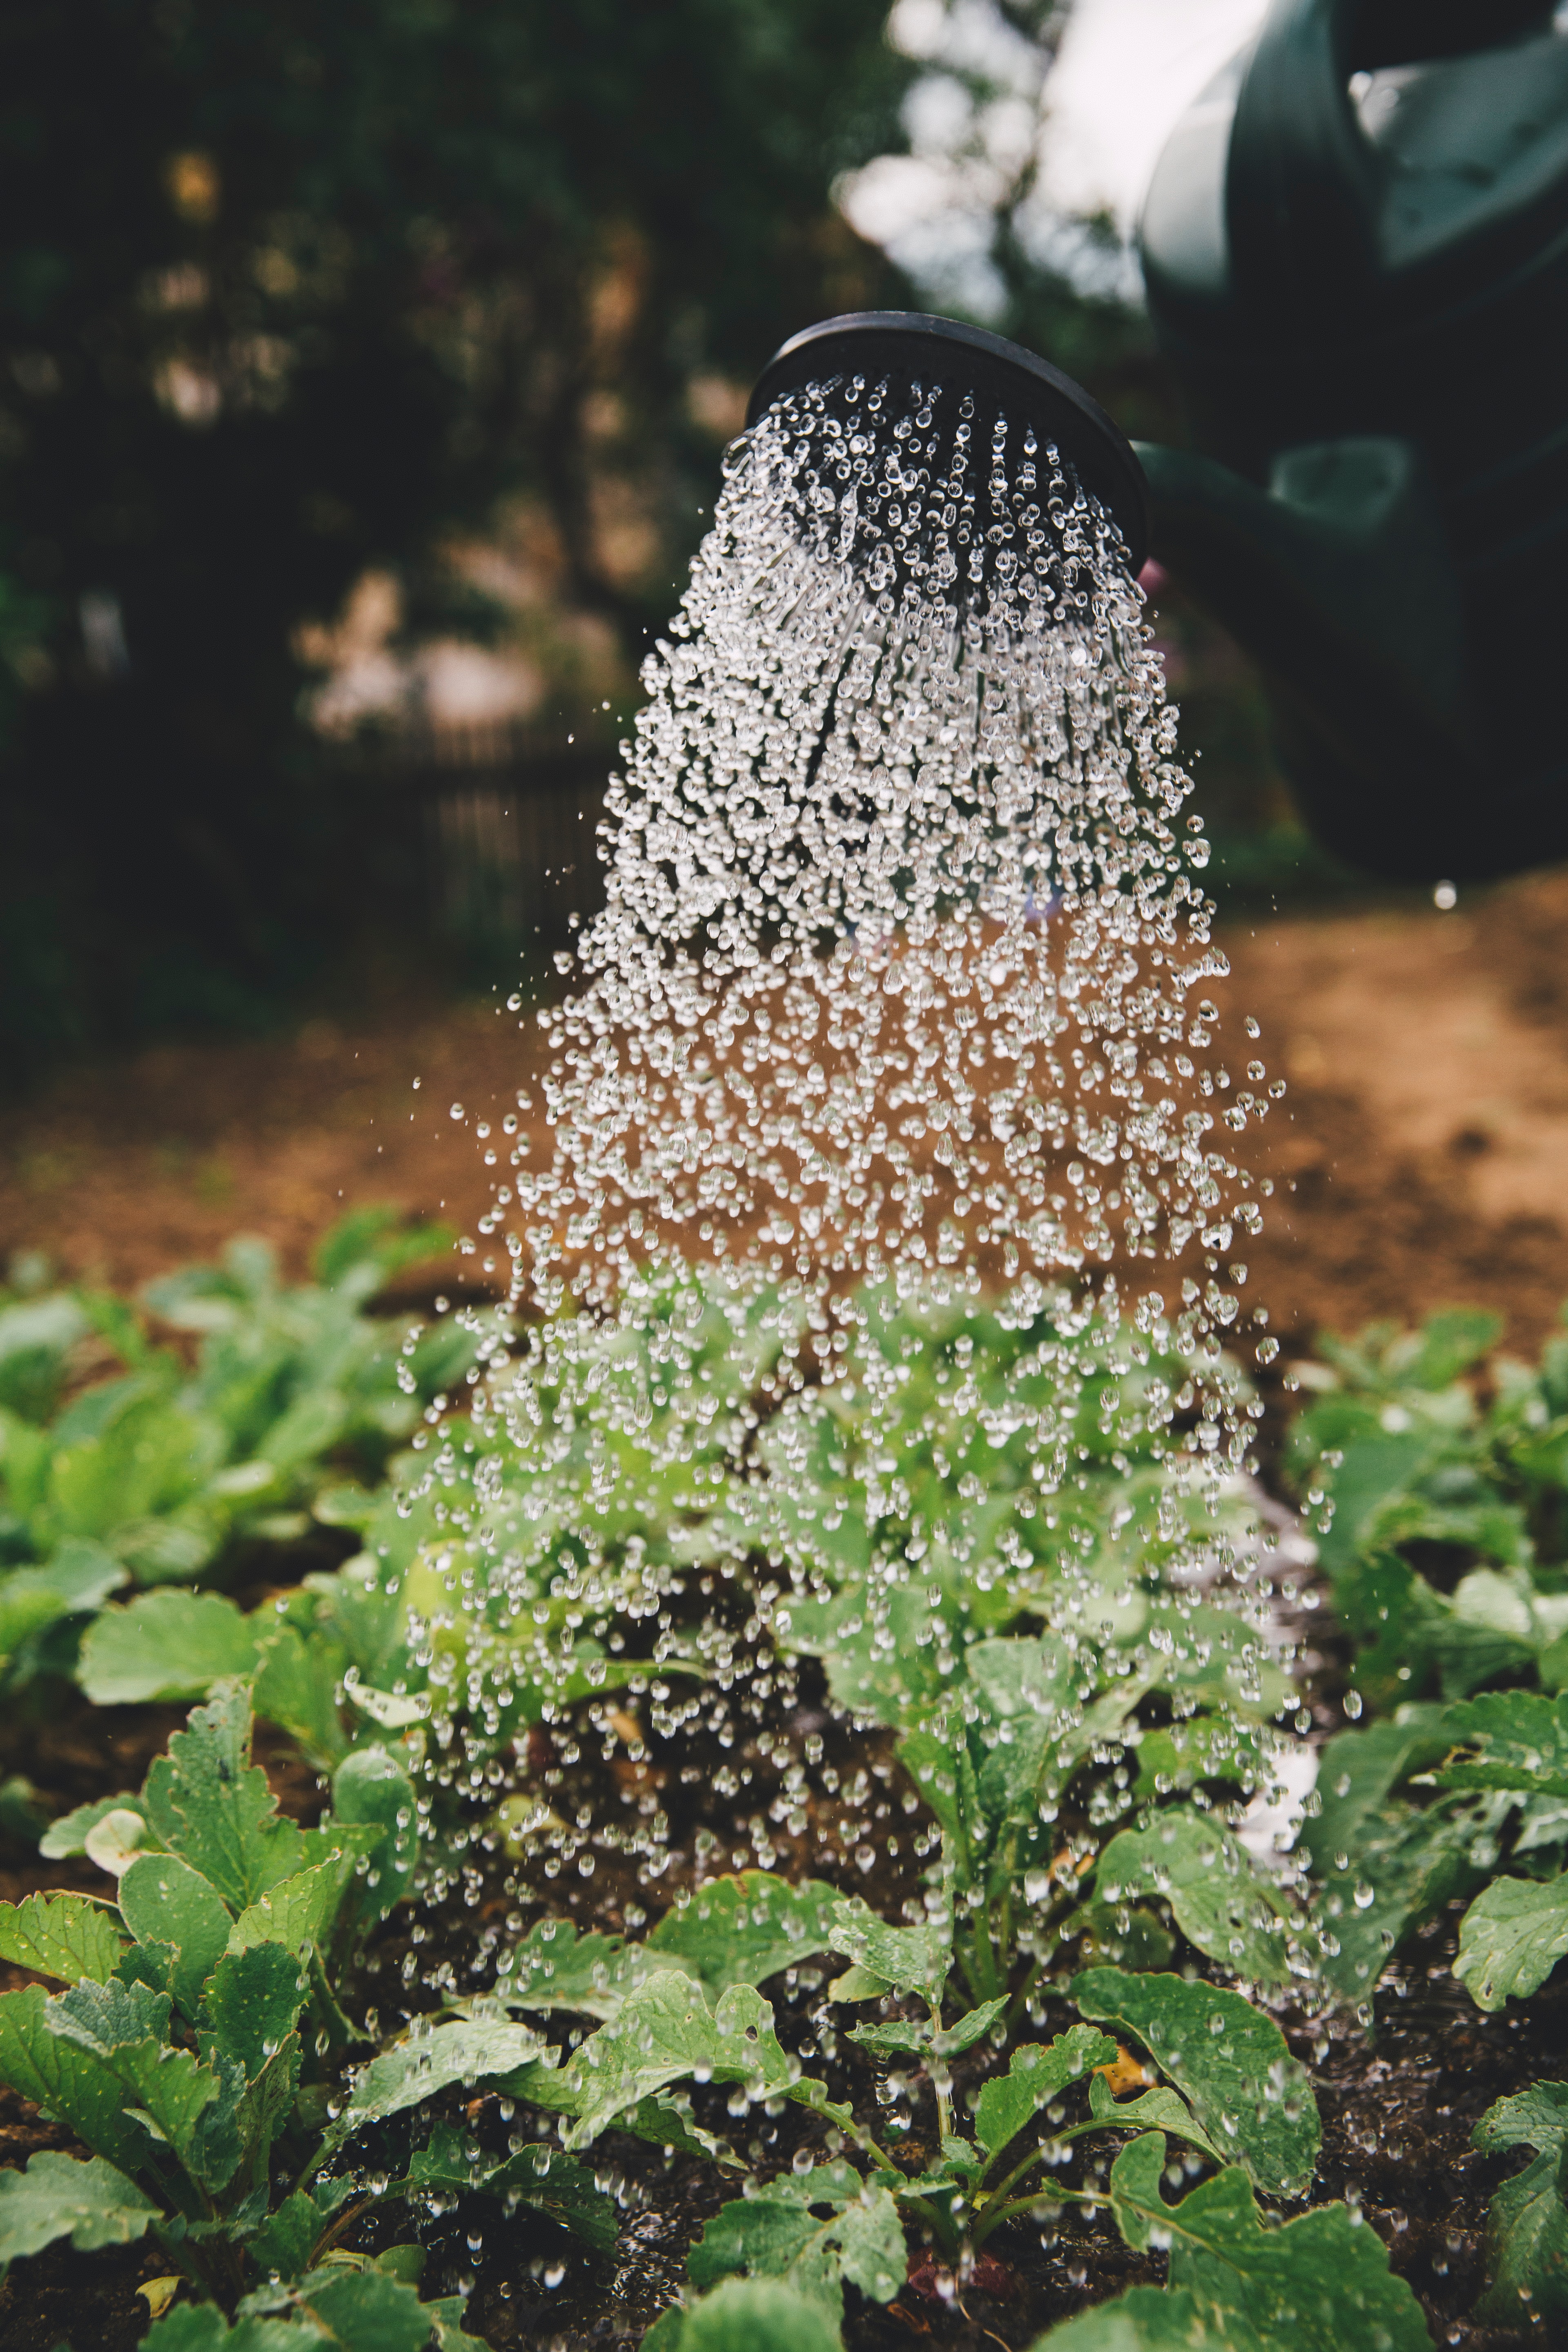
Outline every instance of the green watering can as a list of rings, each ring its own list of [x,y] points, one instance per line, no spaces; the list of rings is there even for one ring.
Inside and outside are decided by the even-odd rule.
[[[1392,877],[1481,877],[1568,856],[1568,738],[1563,619],[1568,577],[1568,9],[1559,30],[1549,0],[1276,0],[1255,43],[1213,81],[1178,123],[1154,172],[1141,226],[1142,257],[1152,316],[1185,402],[1194,451],[1140,446],[1152,496],[1152,554],[1223,620],[1265,671],[1283,761],[1309,824],[1344,857]]]

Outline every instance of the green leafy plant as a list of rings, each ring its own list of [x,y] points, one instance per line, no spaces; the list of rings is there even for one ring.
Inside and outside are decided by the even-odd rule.
[[[345,1479],[377,1479],[433,1396],[461,1384],[476,1350],[472,1334],[458,1326],[392,1326],[364,1309],[397,1271],[450,1245],[445,1227],[405,1227],[392,1210],[367,1208],[344,1218],[317,1249],[315,1284],[284,1287],[268,1244],[237,1240],[220,1266],[189,1268],[148,1286],[145,1304],[162,1325],[200,1338],[194,1370],[173,1347],[155,1343],[144,1314],[110,1294],[46,1293],[0,1309],[0,1674],[13,1689],[39,1671],[76,1672],[98,1702],[199,1697],[214,1680],[253,1663],[221,1601],[154,1594],[152,1614],[127,1612],[110,1597],[131,1586],[174,1587],[221,1579],[238,1544],[287,1544],[309,1531],[312,1515],[331,1525],[363,1490]],[[124,1370],[62,1394],[84,1349],[117,1356]]]
[[[1418,1334],[1376,1324],[1352,1343],[1328,1338],[1319,1343],[1327,1362],[1301,1367],[1300,1378],[1315,1393],[1289,1431],[1287,1465],[1318,1519],[1320,1552],[1336,1611],[1357,1643],[1357,1688],[1379,1709],[1435,1696],[1458,1700],[1499,1677],[1526,1677],[1550,1693],[1568,1685],[1568,1334],[1550,1339],[1536,1368],[1489,1355],[1501,1328],[1498,1317],[1459,1308],[1433,1317]]]
[[[252,1763],[249,1685],[225,1682],[153,1765],[141,1792],[99,1799],[56,1822],[43,1842],[48,1856],[85,1855],[118,1880],[116,1900],[65,1892],[0,1906],[0,1958],[48,1980],[0,1996],[0,2078],[68,2127],[93,2153],[86,2159],[43,2150],[22,2170],[0,2171],[0,2263],[67,2238],[80,2251],[154,2236],[194,2301],[167,2313],[144,2339],[159,2352],[258,2352],[329,2338],[355,2352],[422,2352],[433,2335],[450,2352],[464,2344],[461,2295],[422,2305],[415,2290],[422,2258],[412,2242],[371,2258],[339,2243],[372,2200],[398,2196],[415,2204],[463,2189],[531,2206],[603,2253],[616,2242],[616,2208],[569,2155],[542,2150],[482,2163],[449,2123],[435,2119],[400,2179],[367,2189],[347,2156],[359,2133],[422,2109],[445,2093],[545,2061],[541,2036],[500,2012],[424,2023],[370,2056],[340,2001],[343,1975],[365,1939],[408,1892],[418,1854],[418,1797],[395,1756],[379,1745],[354,1749],[331,1775],[331,1809],[309,1831],[279,1813],[264,1773]]]
[[[318,2195],[297,2188],[280,2215],[273,2210],[273,2167],[298,2151],[301,2088],[319,2077],[319,2053],[344,2051],[355,2039],[336,1999],[335,1983],[346,1955],[406,1888],[415,1856],[415,1790],[385,1751],[351,1757],[333,1780],[333,1810],[309,1832],[279,1814],[264,1774],[250,1762],[251,1712],[246,1686],[232,1683],[191,1716],[138,1794],[97,1801],[58,1822],[46,1843],[55,1855],[82,1851],[118,1878],[117,1901],[64,1893],[0,1906],[0,1958],[64,1986],[51,1994],[37,1981],[0,1997],[0,2077],[68,2126],[94,2154],[86,2161],[43,2152],[22,2172],[0,2173],[0,2253],[10,2260],[68,2234],[79,2248],[154,2234],[197,2291],[232,2310],[251,2271],[265,2278],[286,2243],[305,2257],[286,2272],[290,2278],[330,2245],[345,2184]]]
[[[840,2146],[721,2206],[688,2257],[697,2299],[666,2315],[647,2339],[657,2351],[726,2343],[753,2310],[786,2346],[837,2342],[847,2281],[872,2302],[890,2303],[904,2283],[912,2233],[963,2274],[997,2228],[1044,2207],[1109,2205],[1128,2243],[1179,2246],[1170,2290],[1116,2306],[1120,2332],[1083,2342],[1337,2347],[1355,2321],[1400,2348],[1427,2342],[1411,2291],[1389,2273],[1381,2245],[1334,2205],[1270,2229],[1256,2195],[1300,2197],[1310,2184],[1321,2128],[1309,2085],[1273,2020],[1236,1993],[1199,1980],[1101,1967],[1080,1973],[1069,1990],[1082,2021],[1048,2041],[1010,2039],[1002,1999],[964,2011],[949,1919],[890,1927],[858,1899],[756,1872],[710,1883],[637,1946],[545,1920],[508,1955],[500,2002],[513,2012],[577,2011],[600,2022],[563,2063],[552,2051],[505,2078],[507,2092],[556,2115],[567,2150],[587,2148],[611,2126],[733,2165],[733,2154],[693,2118],[689,2084],[730,2084],[731,2115],[762,2102],[795,2103],[820,2117]],[[935,2095],[936,2136],[913,2162],[876,2135],[781,2045],[761,1981],[821,1949],[850,1961],[826,1993],[832,2010],[879,2000],[877,2021],[845,2030],[879,2066],[920,2068]],[[1138,2132],[1115,2162],[1108,2189],[1073,2189],[1044,2178],[1081,2137]],[[1216,2171],[1174,2208],[1163,2196],[1168,2133]],[[1107,2073],[1128,2063],[1107,2023],[1147,2052],[1143,2092],[1119,2101]],[[952,2096],[951,2061],[988,2051],[991,2059],[961,2110]],[[1290,2335],[1291,2306],[1304,2297],[1314,2306],[1307,2336]],[[1068,2095],[1082,2098],[1082,2113],[1067,2120]]]
[[[1568,2206],[1563,2196],[1568,2180],[1568,2084],[1539,2081],[1523,2093],[1495,2103],[1479,2120],[1471,2137],[1474,2147],[1486,2153],[1498,2154],[1522,2147],[1534,2150],[1533,2162],[1495,2192],[1488,2214],[1487,2259],[1491,2284],[1477,2308],[1478,2318],[1507,2328],[1527,2312],[1533,2323],[1543,2326],[1561,2323],[1568,2315]]]

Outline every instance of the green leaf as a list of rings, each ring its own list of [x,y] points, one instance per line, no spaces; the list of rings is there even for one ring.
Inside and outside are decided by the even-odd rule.
[[[325,2352],[323,2338],[314,2327],[298,2326],[290,2319],[245,2316],[231,2328],[217,2305],[178,2303],[142,2337],[140,2352]]]
[[[108,1811],[87,1831],[83,1843],[86,1853],[100,1868],[119,1879],[142,1853],[163,1850],[160,1840],[151,1829],[142,1810],[126,1809]]]
[[[1522,1998],[1536,1991],[1568,1949],[1568,1876],[1540,1883],[1504,1876],[1494,1879],[1468,1907],[1461,1923],[1458,1952],[1452,1973],[1468,1987],[1478,2006],[1488,2012],[1500,2009],[1509,1998]]]
[[[756,1870],[709,1881],[667,1913],[646,1939],[646,1949],[681,1966],[714,1997],[734,1983],[758,1985],[780,1969],[820,1953],[843,1948],[835,1942],[835,1913],[842,1899],[836,1887],[808,1880],[795,1886],[773,1874]]]
[[[700,1984],[674,1970],[653,1976],[628,1995],[616,2019],[598,2029],[562,2072],[562,2095],[572,2099],[575,2121],[564,2137],[569,2149],[587,2146],[624,2113],[667,2085],[692,2076],[743,2084],[752,2096],[787,2095],[812,2101],[812,2086],[795,2080],[792,2066],[773,2031],[772,2008],[760,1993],[747,1986],[731,1986],[710,2012]]]
[[[860,1897],[838,1897],[832,1906],[830,1949],[843,1954],[897,1991],[918,1994],[939,2004],[952,1963],[952,1929],[944,1920],[920,1927],[895,1928],[883,1922]]]
[[[358,1749],[341,1763],[332,1777],[333,1820],[353,1826],[375,1826],[383,1833],[367,1853],[364,1874],[353,1882],[344,1899],[343,1915],[363,1930],[387,1916],[407,1888],[417,1855],[417,1807],[411,1781],[384,1748],[378,1745]]]
[[[86,1976],[100,1981],[110,1976],[126,1946],[110,1908],[89,1896],[67,1894],[47,1895],[26,1896],[20,1905],[0,1904],[0,1959],[71,1983]]]
[[[898,1757],[946,1835],[966,1847],[971,1826],[963,1800],[962,1776],[968,1766],[970,1781],[973,1780],[966,1748],[956,1753],[953,1744],[931,1731],[918,1730],[908,1733],[898,1742]]]
[[[317,1771],[331,1771],[342,1760],[349,1745],[342,1726],[339,1696],[347,1659],[342,1646],[328,1634],[313,1631],[308,1634],[285,1624],[258,1641],[259,1667],[253,1685],[253,1703],[258,1716],[279,1726],[293,1739]]]
[[[1488,2109],[1472,2130],[1471,2145],[1484,2154],[1498,2154],[1523,2145],[1542,2152],[1568,2152],[1568,2084],[1545,2079],[1530,2085],[1524,2092],[1505,2097]]]
[[[679,2315],[679,2331],[668,2340],[676,2352],[841,2352],[838,2329],[821,2306],[780,2280],[731,2280]],[[668,2352],[663,2343],[657,2352]]]
[[[1156,2131],[1131,2143],[1117,2158],[1110,2175],[1109,2198],[1126,2243],[1141,2252],[1158,2243],[1170,2248],[1170,2284],[1225,2317],[1233,2315],[1267,2344],[1290,2347],[1290,2352],[1346,2352],[1346,2347],[1377,2344],[1384,2352],[1430,2352],[1430,2341],[1419,2305],[1407,2284],[1389,2271],[1386,2252],[1373,2231],[1358,2225],[1342,2203],[1318,2208],[1276,2227],[1267,2226],[1242,2168],[1230,2166],[1192,2191],[1178,2206],[1166,2205],[1160,2188],[1167,2142]]]
[[[599,2254],[613,2253],[619,2234],[620,2214],[615,2200],[597,2188],[592,2175],[567,2154],[542,2144],[502,2160],[467,2156],[465,2134],[450,2125],[437,2125],[427,2147],[411,2157],[405,2189],[418,2190],[448,2187],[476,2190],[503,2200],[509,2210],[519,2201],[563,2224]]]
[[[44,1565],[20,1567],[0,1576],[0,1664],[16,1657],[31,1637],[64,1617],[98,1610],[110,1593],[129,1580],[127,1570],[95,1542],[75,1538],[67,1539]]]
[[[247,2252],[261,2276],[288,2282],[295,2280],[306,2270],[312,2252],[328,2221],[310,2195],[296,2189],[247,2241]]]
[[[426,2352],[431,2331],[430,2315],[415,2289],[372,2267],[357,2271],[336,2266],[306,2273],[294,2293],[343,2352]]]
[[[253,2174],[265,2178],[267,2152],[291,2116],[296,2105],[303,2052],[298,2032],[290,2032],[272,2055],[266,2059],[258,2074],[239,2092],[235,2104],[235,2122],[239,2139],[251,2162]],[[237,2066],[237,2062],[226,2060],[226,2063]]]
[[[49,2000],[40,1984],[0,1995],[0,2079],[65,2123],[88,2147],[126,2173],[136,2173],[146,2160],[150,2145],[145,2129],[125,2112],[125,2089],[117,2076],[87,2049],[55,2035],[49,2029]]]
[[[187,2051],[169,2046],[169,1999],[139,1983],[95,1984],[86,1979],[47,2002],[44,2020],[47,2032],[89,2054],[117,2080],[184,2163],[196,2153],[197,2133],[205,2110],[223,2096],[220,2075]]]
[[[373,1203],[350,1212],[333,1224],[316,1246],[310,1265],[318,1281],[328,1289],[347,1290],[353,1298],[366,1297],[408,1266],[450,1255],[458,1237],[452,1226],[438,1221],[405,1225],[404,1210],[396,1203]]]
[[[312,1946],[320,1947],[328,1933],[353,1860],[352,1847],[337,1858],[324,1861],[281,1881],[240,1912],[228,1935],[227,1948],[233,1952],[263,1943],[276,1943],[297,1954]]]
[[[1310,1842],[1312,1865],[1325,1875],[1336,1853],[1352,1854],[1361,1844],[1364,1829],[1408,1775],[1441,1759],[1450,1744],[1440,1728],[1448,1710],[1433,1706],[1403,1708],[1397,1717],[1339,1734],[1323,1748],[1315,1790],[1321,1811],[1318,1820],[1304,1828],[1301,1843]]]
[[[989,2158],[997,2156],[1062,2089],[1096,2067],[1116,2061],[1117,2043],[1091,2026],[1079,2025],[1054,2038],[1052,2043],[1026,2045],[1013,2052],[1008,2073],[984,2083],[975,2112],[975,2137]]]
[[[1468,1800],[1456,1795],[1419,1811],[1398,1802],[1364,1817],[1353,1848],[1324,1853],[1326,1870],[1319,1909],[1325,1929],[1338,1950],[1324,1949],[1323,1979],[1342,1997],[1366,2001],[1388,1961],[1405,1938],[1454,1896],[1468,1894],[1486,1872],[1477,1848],[1489,1825],[1484,1807],[1504,1804],[1506,1799]],[[1355,1898],[1370,1890],[1370,1905]]]
[[[988,1752],[977,1776],[981,1808],[992,1823],[1031,1815],[1047,1746],[1065,1729],[1078,1729],[1083,1711],[1076,1702],[1076,1685],[1081,1674],[1074,1654],[1060,1637],[1001,1637],[973,1643],[964,1654],[965,1675],[984,1703],[980,1738]]]
[[[1289,1979],[1285,1927],[1290,1914],[1274,1887],[1258,1874],[1246,1850],[1226,1828],[1195,1811],[1175,1809],[1157,1814],[1148,1829],[1123,1832],[1111,1840],[1100,1857],[1095,1880],[1097,1895],[1109,1905],[1134,1904],[1156,1894],[1167,1900],[1179,1928],[1196,1948],[1238,1975],[1268,1986]]]
[[[171,1941],[179,1953],[168,1988],[186,2017],[194,2021],[201,2001],[202,1989],[227,1946],[234,1920],[217,1891],[203,1874],[174,1853],[150,1853],[134,1860],[120,1879],[120,1903],[124,1920],[139,1942]]]
[[[258,1942],[219,1958],[215,1967],[204,2006],[204,2020],[222,2053],[243,2063],[247,2081],[254,2082],[293,2031],[309,1990],[301,1960],[279,1943]]]
[[[899,2051],[918,2051],[943,2058],[957,2055],[973,2046],[993,2027],[1009,2005],[1005,1995],[982,2004],[963,2016],[951,2028],[938,2029],[928,2021],[894,2020],[851,2030],[848,2038],[879,2055]]]
[[[252,1720],[248,1694],[242,1684],[229,1684],[216,1692],[209,1705],[193,1709],[184,1730],[171,1737],[167,1758],[155,1760],[143,1790],[151,1817],[168,1845],[203,1874],[236,1914],[300,1870],[303,1856],[303,1835],[295,1823],[280,1816],[265,1772],[250,1763]]]
[[[258,1655],[255,1635],[236,1604],[223,1596],[162,1587],[122,1606],[111,1605],[94,1619],[83,1639],[77,1677],[90,1701],[100,1706],[178,1701],[204,1697],[217,1680],[253,1672]]]
[[[503,2021],[444,2023],[377,2056],[353,2076],[351,2099],[327,2135],[327,2145],[335,2146],[368,2123],[380,2121],[426,2100],[454,2084],[468,2085],[488,2077],[507,2074],[536,2059],[544,2044],[529,2028]]]
[[[537,1922],[525,1937],[503,1953],[498,1966],[498,1993],[510,2006],[541,2012],[563,2010],[606,2021],[616,2013],[628,1992],[650,1972],[643,1946],[626,1946],[621,1937],[596,1933],[580,1934],[569,1921],[549,1917]],[[668,1964],[684,1969],[684,1962],[670,1954]]]
[[[908,2264],[903,2228],[896,2205],[885,2188],[861,2179],[846,2162],[819,2164],[805,2175],[784,2174],[752,2197],[727,2203],[706,2227],[688,2258],[688,2273],[699,2289],[710,2288],[727,2276],[748,2271],[760,2277],[784,2281],[838,2321],[843,2311],[842,2279],[847,2279],[875,2302],[890,2303],[906,2281]],[[823,2220],[811,2210],[823,2205],[830,2210]]]
[[[1475,1749],[1474,1756],[1447,1763],[1432,1776],[1437,1785],[1450,1788],[1517,1790],[1535,1795],[1568,1797],[1568,1693],[1552,1701],[1535,1692],[1491,1692],[1447,1709],[1442,1726],[1452,1746]]]
[[[125,1792],[93,1800],[56,1819],[39,1841],[39,1854],[47,1859],[62,1859],[82,1854],[86,1852],[85,1840],[89,1832],[113,1811],[139,1810],[140,1801],[134,1794]]]
[[[1037,2341],[1032,2352],[1271,2352],[1236,2312],[1217,2314],[1187,2291],[1138,2287],[1111,2302],[1099,2305],[1056,2326]]]
[[[0,2268],[68,2234],[76,2249],[83,2252],[139,2240],[157,2215],[157,2208],[125,2174],[98,2156],[85,2161],[45,2150],[32,2156],[25,2170],[0,2169]]]
[[[1086,2017],[1120,2026],[1142,2042],[1188,2100],[1201,2126],[1218,2147],[1236,2152],[1260,2188],[1274,2195],[1301,2195],[1311,2182],[1321,2137],[1320,2119],[1305,2071],[1292,2057],[1277,2024],[1233,1991],[1171,1975],[1132,1975],[1112,1969],[1094,1969],[1077,1978],[1070,1994]]]
[[[1538,2151],[1535,2162],[1496,2191],[1488,2213],[1488,2269],[1492,2284],[1476,2309],[1479,2318],[1505,2327],[1521,2326],[1525,2308],[1542,2323],[1568,2317],[1568,2084],[1546,2080],[1493,2105],[1472,2132],[1472,2145],[1485,2154],[1498,2154],[1523,2146]]]
[[[1119,2103],[1104,2075],[1097,2072],[1089,2084],[1091,2117],[1110,2127],[1143,2131],[1154,2129],[1173,2133],[1223,2166],[1226,2159],[1194,2119],[1185,2101],[1173,2090],[1162,2086]]]

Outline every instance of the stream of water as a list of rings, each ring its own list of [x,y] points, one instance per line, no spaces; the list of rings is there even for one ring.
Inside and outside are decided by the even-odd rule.
[[[1226,972],[1198,875],[1207,856],[1143,609],[1115,525],[1048,446],[950,391],[839,379],[783,397],[729,452],[723,492],[672,629],[646,662],[644,706],[602,828],[608,904],[579,936],[565,1000],[542,1011],[551,1054],[542,1106],[528,1101],[484,1231],[503,1235],[527,1349],[479,1406],[541,1477],[587,1444],[594,1497],[562,1562],[570,1609],[533,1608],[542,1643],[597,1633],[640,1605],[675,1650],[665,1570],[639,1568],[616,1498],[631,1449],[672,1507],[698,1511],[721,1423],[732,1456],[766,1423],[771,1521],[821,1513],[820,1443],[833,1396],[888,1425],[885,1451],[861,1434],[873,1599],[894,1642],[897,1592],[930,1572],[932,1535],[903,1479],[898,1413],[909,1360],[867,1360],[869,1322],[902,1307],[950,1349],[970,1324],[1028,1336],[968,1411],[997,1447],[1022,1435],[1031,1461],[1028,1507],[1050,1528],[1081,1467],[1070,1409],[1087,1377],[1102,1374],[1101,1427],[1155,1428],[1174,1496],[1204,1497],[1208,1526],[1167,1512],[1173,1577],[1211,1585],[1234,1563],[1220,1509],[1251,1432],[1238,1362],[1259,1344],[1242,1286],[1264,1192],[1238,1156],[1268,1093],[1250,1041],[1224,1053],[1209,985]],[[733,1630],[686,1630],[687,1653],[741,1675]],[[1007,1563],[945,1528],[955,1571],[986,1585]],[[1053,1588],[1067,1609],[1079,1558],[1067,1514]],[[729,1332],[730,1380],[713,1367],[713,1313]],[[550,1148],[531,1152],[526,1127],[542,1107]],[[1182,1366],[1173,1381],[1138,1375],[1152,1358]],[[979,1516],[984,1480],[959,1486]],[[519,1610],[539,1588],[518,1569]]]

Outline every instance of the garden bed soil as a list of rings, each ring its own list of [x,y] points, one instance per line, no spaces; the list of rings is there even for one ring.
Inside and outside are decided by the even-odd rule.
[[[1261,1022],[1259,1051],[1289,1090],[1261,1132],[1248,1133],[1248,1163],[1277,1182],[1274,1214],[1249,1255],[1249,1296],[1266,1305],[1288,1351],[1304,1349],[1320,1328],[1352,1329],[1373,1316],[1415,1322],[1437,1306],[1473,1302],[1503,1313],[1510,1347],[1532,1353],[1568,1293],[1568,875],[1549,875],[1495,887],[1446,914],[1407,899],[1326,913],[1232,919],[1219,932],[1234,973],[1222,986],[1225,1047],[1238,1066],[1253,1049],[1240,1033],[1245,1013]],[[74,1073],[0,1117],[0,1255],[42,1249],[65,1271],[128,1285],[219,1250],[236,1230],[268,1234],[291,1272],[303,1272],[312,1243],[343,1208],[382,1197],[470,1229],[489,1197],[472,1123],[509,1108],[542,1058],[532,1018],[506,1011],[504,981],[484,1000],[457,1006],[389,996],[376,1012],[309,1022],[288,1039],[165,1047],[120,1065]]]

